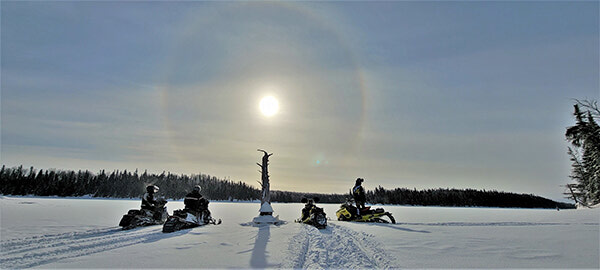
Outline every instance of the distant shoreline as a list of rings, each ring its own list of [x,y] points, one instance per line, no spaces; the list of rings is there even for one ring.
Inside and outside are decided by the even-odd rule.
[[[118,200],[137,201],[141,198],[114,198],[110,197],[74,196],[63,197],[57,196],[48,196],[26,195],[8,195],[0,194],[0,200],[7,198],[13,198],[24,199],[28,198],[37,199],[62,199],[85,200],[104,200],[113,201]],[[536,209],[540,210],[556,210],[553,208],[544,208],[508,207],[484,206],[455,206],[433,205],[419,205],[397,204],[375,204],[367,203],[366,206],[390,206],[413,207],[425,207],[448,208],[462,208],[485,209],[517,209],[532,210]],[[247,201],[239,200],[210,200],[210,202],[217,203],[260,203],[260,200]],[[272,202],[272,204],[302,204],[299,202]],[[167,199],[168,201],[177,202],[183,202],[183,199]],[[339,204],[341,203],[329,202],[321,203],[318,204],[335,205]],[[571,208],[559,208],[562,210],[567,210],[578,209],[575,207]]]

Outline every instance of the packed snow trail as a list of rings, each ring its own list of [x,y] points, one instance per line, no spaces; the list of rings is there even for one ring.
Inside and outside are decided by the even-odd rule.
[[[51,235],[45,235],[12,240],[1,243],[0,254],[0,269],[19,269],[32,267],[68,258],[78,257],[146,242],[152,242],[169,236],[162,233],[159,227],[149,227],[123,231],[118,227],[111,227],[109,228],[97,229],[80,232],[73,232]]]
[[[289,249],[291,253],[290,257],[282,263],[281,268],[306,269],[313,269],[336,268],[344,269],[357,268],[393,268],[388,255],[384,250],[380,248],[381,245],[373,240],[371,235],[361,232],[354,231],[346,227],[330,223],[327,228],[319,230],[313,226],[303,224],[298,234],[293,237],[290,243]]]

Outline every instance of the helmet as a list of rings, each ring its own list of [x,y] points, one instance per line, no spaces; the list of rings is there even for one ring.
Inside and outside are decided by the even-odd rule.
[[[201,190],[201,186],[200,185],[196,185],[195,187],[194,185],[193,191],[198,192],[202,191]]]
[[[364,183],[364,179],[360,178],[357,178],[356,181],[357,186],[358,185],[362,183],[363,181]]]
[[[150,193],[153,193],[158,191],[159,189],[159,187],[155,185],[150,185],[146,187],[146,191]]]
[[[317,198],[309,199],[311,198],[302,198],[301,201],[301,203],[310,204],[314,204],[315,202],[315,200],[313,200]]]

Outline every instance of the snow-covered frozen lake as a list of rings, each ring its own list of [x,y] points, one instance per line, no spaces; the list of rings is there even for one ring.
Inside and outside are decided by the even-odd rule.
[[[339,222],[334,219],[338,204],[320,204],[331,219],[328,228],[323,230],[293,222],[299,215],[302,204],[272,204],[276,215],[289,222],[280,226],[253,227],[244,225],[258,215],[258,203],[241,203],[213,202],[210,207],[214,217],[223,219],[223,224],[216,226],[212,225],[166,234],[161,233],[162,226],[153,226],[124,231],[117,226],[121,217],[128,209],[139,208],[140,202],[135,200],[70,199],[52,198],[0,197],[0,268],[224,268],[500,268],[600,268],[599,254],[600,232],[600,209],[562,210],[470,208],[383,206],[396,217],[397,224],[374,224]],[[169,213],[184,206],[181,201],[167,203]]]

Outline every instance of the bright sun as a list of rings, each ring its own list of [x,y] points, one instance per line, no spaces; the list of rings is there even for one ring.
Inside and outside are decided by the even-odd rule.
[[[277,100],[277,99],[272,96],[269,96],[262,98],[260,102],[260,109],[263,115],[267,116],[269,117],[274,115],[278,112],[279,108],[279,104]]]

